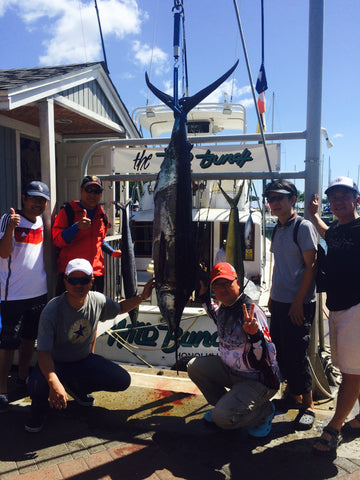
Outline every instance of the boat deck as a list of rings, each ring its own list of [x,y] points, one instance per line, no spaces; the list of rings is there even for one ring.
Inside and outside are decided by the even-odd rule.
[[[268,438],[260,440],[251,438],[243,431],[222,431],[202,421],[202,416],[209,406],[184,372],[177,372],[139,367],[129,367],[133,381],[131,387],[124,393],[95,392],[95,406],[89,408],[79,407],[72,399],[64,413],[53,412],[49,417],[43,431],[37,434],[29,434],[24,431],[24,423],[29,410],[29,398],[10,380],[10,398],[12,402],[10,411],[0,416],[1,439],[0,456],[0,480],[59,480],[63,479],[82,480],[114,479],[129,480],[221,480],[246,478],[251,475],[251,479],[319,479],[338,478],[353,480],[360,479],[360,439],[345,442],[338,448],[338,457],[333,463],[310,454],[312,439],[319,435],[323,426],[332,415],[334,404],[332,400],[321,400],[316,403],[316,420],[312,430],[305,432],[295,432],[291,424],[297,412],[292,410],[285,414],[275,416],[271,433]]]

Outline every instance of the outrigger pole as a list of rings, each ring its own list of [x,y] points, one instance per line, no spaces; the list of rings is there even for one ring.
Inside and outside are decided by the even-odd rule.
[[[271,179],[276,177],[272,171],[267,147],[265,138],[263,125],[261,117],[259,111],[257,103],[256,98],[252,76],[249,63],[245,41],[242,28],[240,16],[236,0],[233,0],[240,34],[242,42],[245,60],[247,68],[250,84],[251,89],[258,121],[261,136],[265,154],[268,167]]]

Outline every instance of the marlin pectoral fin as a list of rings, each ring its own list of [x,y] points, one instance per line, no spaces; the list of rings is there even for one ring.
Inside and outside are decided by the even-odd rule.
[[[231,75],[237,66],[239,61],[239,60],[223,75],[211,84],[200,91],[196,94],[190,97],[185,97],[180,99],[179,102],[184,113],[186,114],[204,99],[219,86]]]

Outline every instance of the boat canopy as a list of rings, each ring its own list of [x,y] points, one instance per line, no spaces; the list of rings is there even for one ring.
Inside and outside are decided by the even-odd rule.
[[[187,131],[189,137],[198,135],[204,136],[217,134],[225,130],[231,130],[240,131],[246,134],[246,111],[244,105],[224,102],[225,103],[201,103],[190,111],[187,116]],[[154,105],[135,109],[132,115],[134,123],[139,127],[144,128],[149,131],[152,137],[159,137],[164,134],[171,132],[174,124],[174,118],[173,111],[166,106],[162,105]]]

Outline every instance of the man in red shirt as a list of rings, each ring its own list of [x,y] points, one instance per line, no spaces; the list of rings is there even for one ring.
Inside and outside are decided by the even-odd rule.
[[[103,251],[116,258],[121,257],[121,251],[112,249],[105,241],[106,234],[108,229],[108,218],[100,203],[103,187],[101,179],[96,176],[87,175],[82,181],[79,200],[69,202],[65,207],[61,209],[55,219],[52,230],[53,244],[60,249],[57,261],[57,267],[59,275],[56,292],[58,295],[65,290],[64,283],[64,274],[65,268],[69,261],[79,257],[87,259],[91,264],[93,268],[94,280],[93,290],[104,292],[104,276],[105,272]]]

